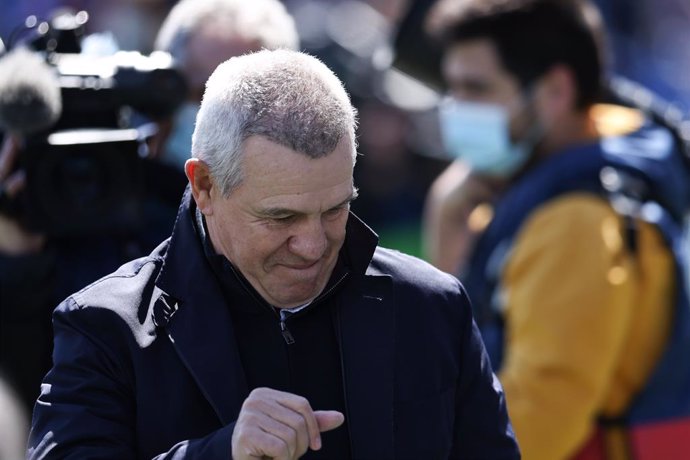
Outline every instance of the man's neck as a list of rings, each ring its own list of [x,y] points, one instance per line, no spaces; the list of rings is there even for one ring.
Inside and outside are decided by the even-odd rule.
[[[537,147],[536,156],[539,158],[544,158],[561,152],[572,146],[593,142],[599,139],[600,135],[592,118],[587,111],[581,111],[573,112],[563,116],[559,120],[555,120],[547,133]]]

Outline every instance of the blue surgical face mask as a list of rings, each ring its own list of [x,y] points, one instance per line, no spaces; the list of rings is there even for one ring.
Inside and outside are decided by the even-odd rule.
[[[192,136],[197,114],[199,107],[199,103],[186,102],[177,110],[174,116],[172,129],[165,146],[162,155],[162,161],[178,167],[183,170],[186,160],[191,157]]]
[[[519,170],[527,161],[536,142],[536,136],[531,135],[525,141],[513,143],[510,138],[510,120],[508,110],[500,105],[491,104],[462,102],[448,98],[439,106],[440,125],[443,143],[448,153],[454,157],[464,159],[476,172],[496,177],[509,177]]]

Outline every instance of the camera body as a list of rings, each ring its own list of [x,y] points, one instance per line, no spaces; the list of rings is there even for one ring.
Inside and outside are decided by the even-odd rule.
[[[22,217],[27,228],[54,236],[73,236],[99,234],[118,234],[123,235],[140,230],[142,223],[142,204],[144,193],[140,153],[142,140],[138,129],[81,129],[53,132],[39,142],[30,142],[22,152],[22,162],[27,176],[27,187],[24,192]]]
[[[62,98],[62,113],[50,131],[30,135],[20,156],[21,163],[26,172],[27,186],[20,204],[22,217],[28,229],[56,237],[101,234],[130,234],[140,229],[146,189],[142,164],[148,152],[146,141],[155,131],[153,121],[170,116],[186,97],[186,84],[181,74],[174,69],[172,59],[167,53],[155,52],[148,56],[135,52],[119,52],[104,57],[84,55],[79,48],[86,20],[82,13],[55,18],[31,44],[36,51],[45,54],[46,60],[57,74]]]
[[[52,53],[47,60],[54,66],[57,72],[61,90],[63,112],[54,129],[72,129],[76,127],[119,127],[132,123],[130,110],[153,119],[161,118],[171,114],[183,101],[186,94],[186,85],[181,74],[174,69],[171,56],[164,52],[155,52],[147,56],[135,51],[119,51],[112,55],[101,57],[76,54]]]

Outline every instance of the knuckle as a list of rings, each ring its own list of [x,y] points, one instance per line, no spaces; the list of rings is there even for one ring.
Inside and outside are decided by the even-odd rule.
[[[279,437],[285,441],[289,445],[294,445],[297,440],[297,431],[292,427],[288,425],[282,425],[282,423],[278,429],[277,428]]]
[[[242,409],[255,410],[259,410],[263,407],[265,407],[268,401],[266,397],[261,394],[257,394],[251,395],[245,399]]]
[[[243,425],[253,426],[257,426],[260,418],[258,414],[254,412],[246,412],[243,417],[241,421]]]
[[[297,397],[295,402],[297,407],[302,411],[311,411],[311,407],[309,401],[305,398],[300,396],[298,397]]]
[[[248,411],[256,409],[260,404],[260,400],[256,399],[251,399],[249,398],[244,401],[242,408],[242,411]]]
[[[255,389],[251,391],[247,399],[252,399],[256,398],[261,397],[262,394],[265,393],[266,388],[260,387],[259,388],[255,388]]]
[[[307,424],[306,420],[301,414],[295,413],[291,416],[290,424],[296,431],[300,432],[302,431],[306,432],[307,430]]]
[[[249,426],[237,424],[239,425],[235,427],[232,438],[233,438],[233,442],[243,444],[246,440],[251,438],[253,429]]]
[[[282,456],[289,459],[289,448],[287,442],[282,439],[278,437],[271,436],[269,437],[265,437],[263,442],[264,446],[264,450],[269,456],[274,457],[278,457]]]

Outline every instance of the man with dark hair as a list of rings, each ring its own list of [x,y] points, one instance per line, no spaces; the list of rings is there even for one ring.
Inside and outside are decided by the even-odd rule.
[[[603,103],[602,26],[591,3],[573,0],[443,0],[435,5],[428,18],[428,31],[443,44],[442,73],[451,97],[440,107],[442,137],[448,152],[459,158],[434,184],[428,201],[426,235],[430,259],[440,268],[459,274],[472,295],[476,315],[494,367],[505,389],[509,409],[524,456],[530,459],[564,459],[593,454],[624,459],[629,455],[676,458],[690,449],[690,369],[683,352],[690,344],[687,289],[684,282],[688,253],[683,237],[683,219],[690,205],[690,171],[674,132],[633,107]]]

